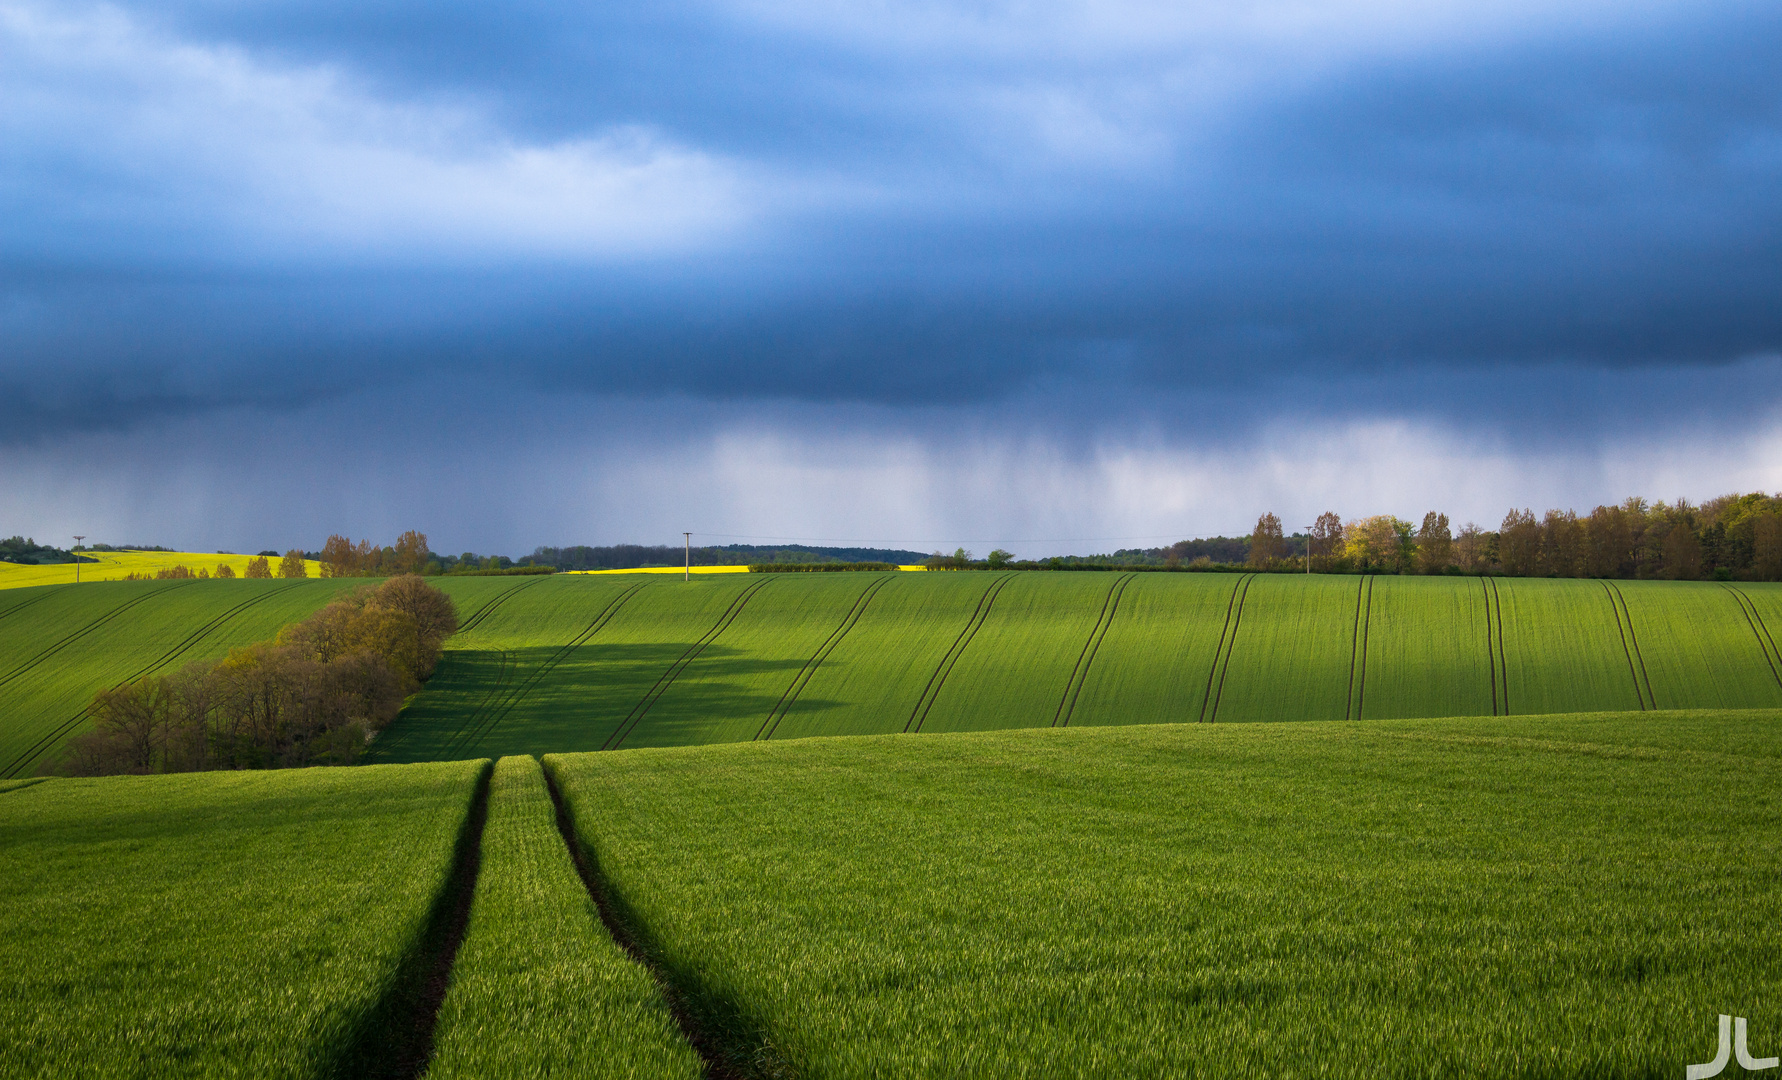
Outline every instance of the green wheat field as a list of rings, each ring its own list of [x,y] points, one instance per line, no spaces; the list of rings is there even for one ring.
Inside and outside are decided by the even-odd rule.
[[[1754,1055],[1782,1050],[1782,653],[1782,585],[1380,576],[963,572],[439,579],[462,617],[435,676],[371,746],[367,766],[74,780],[36,775],[86,723],[94,691],[260,640],[320,607],[355,580],[114,582],[10,589],[0,596],[0,1068],[6,1077],[881,1077],[1673,1077],[1713,1056],[1719,1014],[1747,1017]]]

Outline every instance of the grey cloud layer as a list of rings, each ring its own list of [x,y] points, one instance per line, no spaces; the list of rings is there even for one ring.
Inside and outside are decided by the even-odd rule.
[[[1263,417],[1271,393],[1339,417],[1358,407],[1342,381],[1387,370],[1409,372],[1407,409],[1447,413],[1481,370],[1722,366],[1782,347],[1782,100],[1769,69],[1782,47],[1782,17],[1763,5],[1209,5],[443,4],[192,3],[147,5],[0,4],[0,141],[0,437],[14,442],[250,403],[281,409],[416,379],[486,376],[583,393],[918,404],[1033,400],[1035,421],[1090,408],[1105,422],[1164,422],[1142,406],[1152,395],[1235,394],[1249,402],[1194,430]],[[1529,408],[1513,379],[1467,401],[1472,422],[1511,424]],[[1588,434],[1621,404],[1574,401],[1567,422]],[[45,386],[48,369],[80,378]]]

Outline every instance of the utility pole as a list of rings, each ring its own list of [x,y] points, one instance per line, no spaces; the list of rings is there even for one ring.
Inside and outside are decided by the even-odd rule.
[[[690,532],[684,532],[684,536],[686,541],[686,567],[685,580],[690,583]]]
[[[1309,576],[1312,571],[1312,531],[1315,525],[1306,525],[1302,527],[1306,530],[1305,557],[1306,571]]]
[[[77,535],[72,538],[75,540],[75,554],[76,582],[79,583],[80,577],[80,560],[78,554],[80,543],[85,537],[81,535]]]

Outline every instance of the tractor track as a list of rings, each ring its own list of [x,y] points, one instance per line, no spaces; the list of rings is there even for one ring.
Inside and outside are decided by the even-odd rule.
[[[1488,673],[1493,716],[1500,715],[1498,696],[1498,658],[1493,636],[1492,607],[1492,593],[1486,578],[1479,578],[1483,600],[1485,623],[1485,632],[1488,660]]]
[[[212,632],[248,608],[300,586],[296,581],[287,585],[272,588],[229,608],[189,634],[160,657],[114,684],[113,688],[127,684],[163,668],[189,651]],[[0,770],[0,779],[13,777],[16,770],[22,770],[89,718],[91,707],[83,707],[79,712],[44,736]]]
[[[1511,715],[1508,691],[1508,676],[1507,653],[1505,646],[1504,625],[1501,594],[1495,578],[1483,578],[1488,586],[1491,599],[1490,609],[1495,612],[1497,660],[1496,677],[1501,680],[1502,715]],[[1491,626],[1488,618],[1487,632],[1489,648],[1491,635]],[[1494,685],[1494,701],[1498,695],[1499,687]]]
[[[1755,604],[1744,591],[1730,585],[1722,584],[1723,588],[1733,595],[1753,632],[1760,649],[1778,682],[1782,687],[1782,667],[1778,666],[1779,658],[1782,658],[1782,650],[1778,650],[1775,641]]]
[[[447,745],[447,749],[455,749],[467,731],[477,727],[486,711],[490,709],[500,694],[504,693],[517,665],[517,657],[510,649],[495,650],[497,657],[497,671],[491,684],[463,723],[456,729]],[[441,750],[428,758],[432,761],[446,760],[440,756],[447,750]],[[455,650],[461,653],[475,650]]]
[[[1616,613],[1618,627],[1625,619],[1626,635],[1624,646],[1631,647],[1630,670],[1637,666],[1634,678],[1636,697],[1640,699],[1642,711],[1658,708],[1656,698],[1637,638],[1637,633],[1623,594],[1614,582],[1605,580],[1604,584],[1610,592],[1612,609],[1618,606]],[[1644,685],[1644,696],[1640,695],[1642,681]]]
[[[58,593],[60,590],[46,590],[25,600],[15,604],[0,612],[0,621],[19,611],[31,606]]]
[[[119,615],[147,601],[197,583],[195,579],[181,582],[163,589],[147,591],[112,608],[77,630],[70,633],[0,677],[0,688],[32,670],[50,657]]]
[[[1363,714],[1362,709],[1365,691],[1367,642],[1371,619],[1371,602],[1375,579],[1373,575],[1364,575],[1359,583],[1355,623],[1352,633],[1351,664],[1345,702],[1345,721],[1349,720],[1353,709],[1353,719],[1360,720]]]
[[[605,605],[586,628],[551,654],[524,680],[513,689],[480,722],[473,716],[472,723],[463,728],[435,760],[452,760],[451,755],[474,746],[498,724],[565,659],[576,649],[587,643],[616,616],[618,611],[649,582],[640,582],[629,586]],[[504,665],[500,680],[504,685],[517,668],[517,659],[509,667],[505,658],[509,650],[503,650]]]
[[[1052,724],[1053,727],[1067,727],[1081,691],[1087,680],[1089,670],[1113,620],[1126,587],[1137,575],[1129,573],[1116,579],[1111,585],[1096,623],[1087,639],[1069,679]]]
[[[773,580],[774,575],[766,575],[763,581],[743,588],[709,630],[685,650],[663,673],[602,745],[602,751],[617,749],[636,729],[653,706],[668,690],[679,676],[720,636],[734,623],[750,600]]]
[[[464,633],[474,629],[498,608],[517,593],[542,583],[548,575],[539,575],[531,581],[522,583],[504,590],[496,596],[489,599],[468,618],[455,633]]]
[[[971,617],[930,677],[904,729],[905,733],[919,733],[953,668],[989,615],[996,598],[1013,577],[1012,573],[1003,575],[988,586],[982,595]]]
[[[864,589],[842,621],[800,670],[754,736],[755,740],[771,740],[779,724],[789,712],[818,668],[855,626],[878,591],[896,575],[886,575],[876,579]]]
[[[1258,575],[1252,573],[1243,575],[1234,585],[1232,596],[1228,602],[1227,617],[1209,674],[1207,696],[1203,698],[1200,720],[1209,723],[1216,722],[1217,714],[1222,698],[1223,689],[1249,588]]]

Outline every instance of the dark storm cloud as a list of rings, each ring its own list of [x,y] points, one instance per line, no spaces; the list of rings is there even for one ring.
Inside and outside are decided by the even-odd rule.
[[[95,9],[15,8],[11,45],[35,94],[0,157],[0,259],[0,423],[12,440],[246,402],[277,406],[421,378],[489,377],[578,392],[885,403],[983,402],[1052,390],[1059,410],[1140,411],[1147,394],[1210,391],[1352,408],[1341,379],[1403,370],[1433,409],[1480,371],[1723,365],[1782,348],[1782,100],[1769,69],[1782,46],[1782,17],[1755,5],[1710,5],[1445,36],[1324,55],[1315,42],[1173,37],[1099,44],[1024,35],[1019,12],[878,43],[843,19],[699,5],[347,5],[191,3],[120,8],[109,29],[33,30]],[[1521,412],[1515,379],[1494,379],[1469,412],[1488,421]],[[648,174],[588,222],[558,229],[563,210],[599,202],[628,169]],[[202,118],[150,147],[140,125],[185,106]],[[119,132],[70,130],[56,116],[106,116],[115,103]],[[1395,19],[1358,5],[1380,38],[1395,39]],[[37,387],[47,370],[80,374],[70,387]]]

